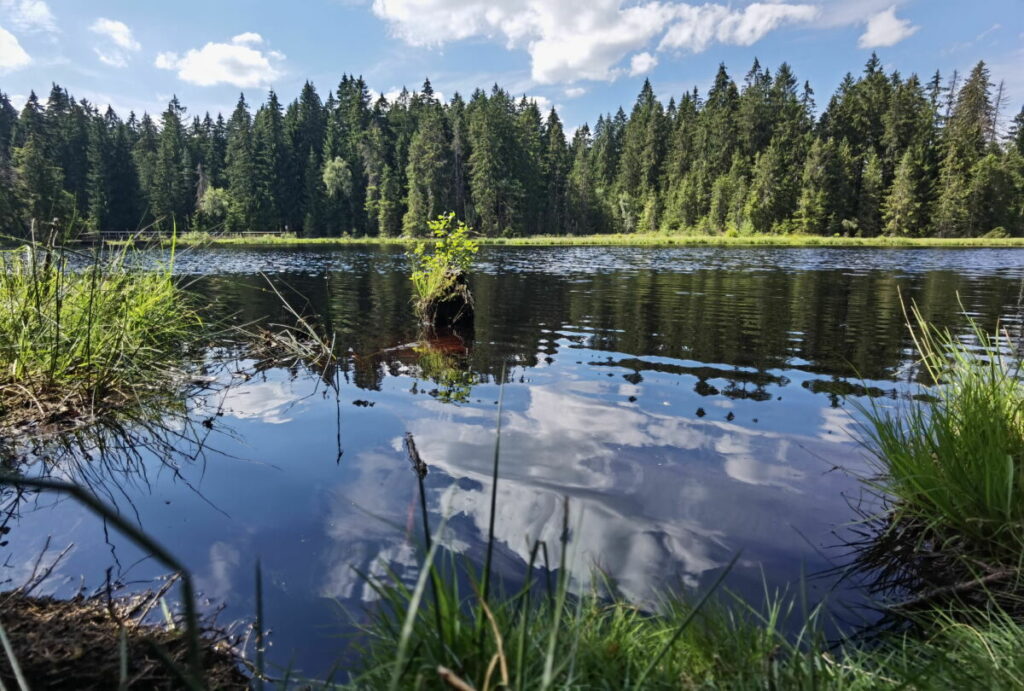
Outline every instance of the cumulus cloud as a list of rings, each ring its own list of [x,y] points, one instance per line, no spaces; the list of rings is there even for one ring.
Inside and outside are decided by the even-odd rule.
[[[220,84],[228,84],[242,88],[265,86],[282,75],[281,64],[286,56],[277,51],[263,49],[264,40],[259,34],[248,32],[233,37],[228,43],[208,43],[200,49],[191,49],[182,56],[173,52],[163,52],[158,55],[154,63],[157,68],[176,71],[179,78],[187,82],[202,86],[212,86]]]
[[[123,22],[100,17],[89,27],[90,31],[104,37],[105,41],[94,48],[99,58],[104,63],[116,67],[123,67],[127,65],[129,54],[140,51],[141,45],[134,37],[130,28]]]
[[[572,87],[566,89],[564,93],[567,98],[576,98],[585,94],[586,93],[586,89],[582,87]]]
[[[671,26],[661,42],[659,49],[683,49],[696,53],[704,51],[714,42],[747,46],[754,44],[770,32],[783,24],[810,21],[818,17],[819,7],[807,4],[770,4],[754,3],[741,10],[734,10],[726,6],[709,4],[697,7],[684,5],[677,7],[678,22]]]
[[[244,33],[237,35],[231,39],[232,43],[240,45],[260,45],[264,43],[264,39],[260,34],[253,32],[244,32]]]
[[[526,100],[535,104],[543,115],[550,111],[553,106],[552,101],[547,97],[539,95],[525,95]]]
[[[627,71],[619,66],[628,54],[643,50],[653,40],[662,37],[659,50],[684,49],[699,53],[715,42],[750,45],[784,24],[810,21],[818,16],[818,7],[810,4],[755,3],[739,10],[723,4],[696,5],[655,0],[635,4],[619,0],[564,0],[556,3],[545,0],[374,0],[373,13],[388,22],[396,36],[414,46],[434,46],[471,37],[502,38],[509,48],[523,48],[530,54],[532,79],[540,83],[567,83],[579,80],[613,80]]]
[[[55,18],[47,3],[42,0],[0,0],[0,6],[11,26],[17,30],[25,32],[56,32],[57,30]]]
[[[895,13],[897,8],[893,6],[886,10],[878,13],[868,19],[865,32],[859,38],[858,45],[862,48],[872,48],[892,46],[911,36],[918,31],[919,27],[912,25],[909,20],[898,18]]]
[[[24,50],[15,36],[2,27],[0,27],[0,74],[4,74],[19,69],[28,65],[32,61],[27,52]]]
[[[644,52],[633,56],[630,65],[630,76],[637,76],[646,74],[652,70],[658,63],[658,59],[653,55],[648,52]]]

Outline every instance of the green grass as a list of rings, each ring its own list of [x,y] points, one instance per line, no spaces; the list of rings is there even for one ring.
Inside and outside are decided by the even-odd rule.
[[[914,308],[914,337],[926,376],[936,384],[894,410],[875,406],[865,411],[865,441],[872,454],[880,477],[874,486],[892,500],[892,523],[897,526],[909,524],[919,525],[937,548],[954,539],[958,550],[997,567],[1019,569],[1024,555],[1024,390],[1018,357],[1008,350],[1014,346],[1003,334],[988,334],[972,321],[970,336],[965,340],[928,324]]]
[[[971,247],[1024,247],[1024,238],[941,238],[883,237],[867,238],[801,235],[724,235],[659,233],[655,234],[620,234],[573,236],[542,235],[516,238],[476,238],[481,245],[538,246],[768,246],[791,247],[923,247],[942,248]],[[196,234],[178,241],[182,245],[256,246],[413,245],[424,239],[400,237],[343,237],[301,238],[293,235],[245,237],[220,237],[204,234]]]
[[[44,418],[55,414],[81,418],[100,407],[121,405],[151,391],[166,390],[168,382],[180,369],[188,345],[194,342],[202,324],[185,292],[172,276],[170,266],[154,270],[134,269],[124,251],[105,257],[96,256],[79,268],[73,268],[63,249],[29,246],[0,254],[0,417],[20,413]]]
[[[990,611],[971,624],[942,609],[918,615],[919,633],[891,633],[872,643],[856,640],[830,641],[823,632],[820,610],[802,611],[795,598],[776,594],[760,609],[726,593],[703,604],[669,596],[657,613],[644,612],[620,598],[591,592],[575,598],[560,584],[552,594],[535,594],[533,604],[524,590],[481,607],[477,592],[459,593],[455,579],[440,579],[440,591],[436,601],[428,588],[411,589],[394,582],[378,587],[382,601],[369,628],[362,669],[352,681],[352,688],[457,689],[449,680],[454,677],[474,689],[746,689],[1019,688],[1024,681],[1024,631],[1018,621],[998,611]]]

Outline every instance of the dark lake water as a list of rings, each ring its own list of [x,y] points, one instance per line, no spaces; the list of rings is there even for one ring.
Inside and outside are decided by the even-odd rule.
[[[962,331],[964,310],[990,329],[998,319],[1019,330],[1024,251],[722,248],[483,248],[472,286],[478,313],[472,340],[423,341],[411,312],[405,258],[398,248],[348,247],[336,250],[198,250],[179,254],[175,270],[195,278],[192,286],[211,315],[240,321],[289,319],[268,279],[296,306],[331,327],[344,360],[331,385],[304,368],[271,368],[247,380],[220,370],[221,383],[233,384],[186,401],[192,421],[213,420],[213,430],[174,421],[176,453],[165,457],[142,449],[134,461],[112,449],[53,472],[82,478],[183,560],[193,570],[204,597],[225,607],[221,622],[253,616],[253,562],[262,559],[273,662],[321,675],[344,653],[355,620],[374,597],[356,570],[380,574],[389,566],[407,578],[415,575],[420,540],[417,485],[401,440],[410,432],[429,468],[426,482],[434,526],[448,518],[444,543],[454,552],[480,560],[489,517],[490,477],[500,391],[503,406],[497,522],[498,569],[514,581],[534,539],[558,545],[563,499],[569,498],[572,539],[568,561],[575,587],[584,589],[598,566],[638,603],[652,603],[665,589],[696,588],[711,581],[738,551],[742,556],[728,583],[755,601],[764,588],[790,587],[843,561],[842,534],[861,492],[851,473],[866,473],[864,454],[855,440],[858,403],[890,403],[914,388],[916,372],[900,299],[916,301],[926,318]],[[68,500],[45,495],[23,503],[2,548],[7,581],[22,583],[46,544],[49,558],[73,544],[48,586],[62,594],[102,585],[106,574],[133,586],[166,571]],[[833,587],[829,577],[807,581],[814,597]],[[851,583],[832,596],[857,598]]]

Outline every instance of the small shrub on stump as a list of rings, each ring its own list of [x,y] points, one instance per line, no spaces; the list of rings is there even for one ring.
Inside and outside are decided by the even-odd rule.
[[[470,324],[473,320],[473,301],[468,284],[468,275],[479,246],[477,242],[469,238],[471,230],[461,221],[455,222],[455,213],[441,214],[436,220],[428,221],[428,226],[435,241],[431,243],[421,242],[413,250],[412,257],[414,268],[411,277],[416,293],[415,304],[416,313],[424,324],[434,327],[451,327]]]

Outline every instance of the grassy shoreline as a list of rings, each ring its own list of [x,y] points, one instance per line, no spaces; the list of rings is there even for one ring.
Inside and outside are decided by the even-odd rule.
[[[636,234],[609,234],[610,235],[562,236],[542,235],[512,238],[475,238],[480,245],[497,246],[553,247],[562,246],[705,246],[753,247],[841,247],[892,248],[1024,248],[1024,238],[923,238],[882,236],[870,238],[799,235],[740,235]],[[175,239],[178,246],[306,246],[389,245],[410,246],[423,241],[430,242],[431,238],[389,237],[327,237],[305,238],[290,236],[224,237],[201,234],[186,234]],[[111,241],[113,245],[133,244],[130,241]],[[170,244],[171,240],[165,240],[162,244]]]
[[[107,415],[166,391],[169,385],[183,376],[187,351],[204,335],[204,324],[169,266],[148,270],[133,268],[124,252],[105,258],[98,255],[74,257],[63,247],[28,245],[0,254],[0,432],[16,426],[20,429],[53,423],[71,424]]]

